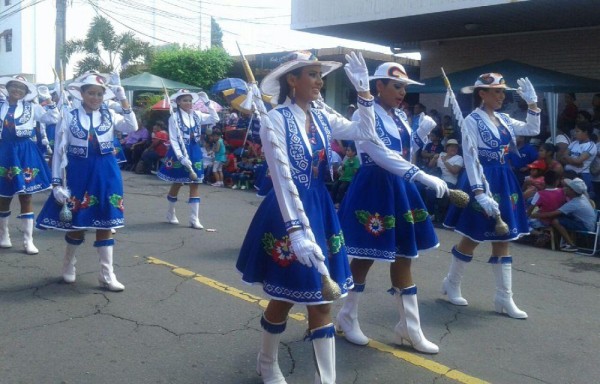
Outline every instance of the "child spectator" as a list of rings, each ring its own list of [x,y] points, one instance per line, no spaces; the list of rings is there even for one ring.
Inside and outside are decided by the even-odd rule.
[[[156,171],[156,163],[166,155],[168,150],[169,136],[164,122],[158,119],[154,124],[152,130],[152,140],[150,146],[142,153],[140,162],[142,162],[143,166],[139,173],[152,173]],[[136,165],[136,173],[138,173],[138,168]]]
[[[575,130],[575,140],[569,145],[567,155],[559,159],[564,165],[565,172],[570,172],[585,182],[588,192],[593,196],[592,183],[591,185],[592,177],[590,171],[590,166],[597,154],[597,150],[596,143],[590,140],[592,129],[590,122],[581,122],[576,125]]]
[[[552,212],[558,210],[566,201],[566,196],[564,190],[558,187],[560,182],[559,174],[552,170],[548,170],[544,175],[544,180],[545,188],[535,193],[531,201],[531,206],[528,208],[529,224],[531,228],[536,229],[550,226],[552,220],[548,219],[539,219],[531,218],[534,211],[537,208],[540,213]]]
[[[248,153],[244,152],[241,162],[237,163],[237,171],[231,175],[234,184],[231,189],[239,189],[244,190],[248,189],[249,185],[249,181],[253,178],[253,173],[254,165],[250,159]]]
[[[435,174],[435,169],[428,166],[430,161],[436,154],[440,154],[443,150],[443,147],[441,143],[441,131],[439,128],[435,128],[429,133],[429,137],[430,141],[421,151],[420,155],[422,168],[428,173]]]
[[[435,155],[428,164],[430,168],[437,167],[440,171],[441,175],[441,179],[445,181],[449,188],[455,188],[458,181],[458,177],[464,166],[464,159],[458,154],[460,147],[457,139],[449,139],[446,143],[444,152]],[[447,197],[438,199],[433,190],[428,189],[425,191],[426,201],[426,205],[436,222],[442,222],[445,217],[449,202]]]
[[[538,160],[543,160],[546,164],[546,170],[548,171],[552,170],[556,173],[559,179],[562,177],[564,170],[562,165],[559,161],[555,160],[555,155],[557,150],[555,145],[551,143],[546,142],[539,147],[538,154]]]
[[[201,147],[203,159],[204,173],[204,181],[203,179],[204,184],[208,184],[212,182],[213,176],[213,172],[212,172],[215,155],[212,149],[212,143],[207,139],[202,147]]]
[[[526,176],[522,185],[523,197],[527,203],[538,191],[540,191],[545,188],[544,174],[546,170],[546,163],[542,160],[538,159],[527,165],[529,169],[529,176]]]
[[[331,190],[331,196],[336,208],[338,208],[353,178],[360,166],[359,160],[356,156],[356,148],[354,144],[352,144],[346,148],[346,156],[341,166],[340,177],[334,183]]]
[[[223,165],[223,174],[222,178],[227,181],[228,186],[233,183],[232,179],[232,175],[238,171],[237,161],[236,157],[233,153],[231,147],[226,146],[226,159]],[[224,186],[223,184],[220,186]]]
[[[531,215],[532,218],[546,219],[551,219],[551,226],[558,231],[566,243],[560,249],[566,252],[574,252],[578,250],[568,231],[594,231],[596,223],[596,213],[589,200],[587,194],[587,187],[584,181],[578,177],[574,179],[564,179],[563,181],[565,194],[570,200],[556,210],[551,212],[536,212]]]
[[[226,151],[225,146],[223,140],[221,131],[217,129],[214,129],[212,134],[213,150],[214,154],[215,154],[212,171],[215,179],[215,183],[211,184],[213,186],[222,187],[224,186],[223,179],[223,166],[226,161]]]

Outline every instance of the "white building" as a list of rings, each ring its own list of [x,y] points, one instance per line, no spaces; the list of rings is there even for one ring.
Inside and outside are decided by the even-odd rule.
[[[31,81],[42,83],[54,82],[52,69],[55,62],[55,36],[56,4],[55,0],[43,1],[0,0],[0,76],[23,74]],[[210,16],[202,10],[202,2],[198,0],[198,11],[194,12],[171,6],[161,0],[148,0],[148,7],[143,10],[133,10],[125,4],[112,1],[95,0],[94,4],[99,10],[109,12],[111,16],[110,20],[117,34],[132,30],[138,38],[158,46],[167,43],[175,43],[198,46],[204,49],[209,48],[211,43],[211,23]],[[90,23],[96,13],[90,4],[76,2],[67,6],[66,40],[83,39],[89,28]],[[81,57],[74,56],[67,67],[67,77],[71,77],[73,64]],[[193,30],[188,29],[191,24]]]

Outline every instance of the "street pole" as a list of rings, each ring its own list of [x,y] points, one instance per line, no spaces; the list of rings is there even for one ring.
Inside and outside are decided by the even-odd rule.
[[[60,75],[65,80],[65,69],[61,63],[65,45],[66,41],[66,4],[67,0],[56,0],[56,15],[55,28],[56,32],[55,41],[55,63],[54,68],[61,71]]]

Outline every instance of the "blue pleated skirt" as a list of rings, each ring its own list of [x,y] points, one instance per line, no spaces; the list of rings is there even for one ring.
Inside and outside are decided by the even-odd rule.
[[[424,203],[415,184],[389,172],[376,165],[362,166],[352,181],[338,212],[345,236],[348,255],[352,257],[393,262],[397,256],[413,258],[418,256],[419,252],[439,246],[439,241]]]
[[[189,172],[178,160],[173,149],[169,148],[168,152],[162,161],[162,164],[157,174],[158,178],[165,181],[173,183],[201,183],[204,176],[203,158],[201,150],[197,143],[193,142],[190,146],[190,144],[186,145],[188,156],[192,163],[192,167],[198,177],[197,181],[190,178]]]
[[[312,305],[330,303],[322,298],[321,276],[316,269],[307,267],[299,263],[291,250],[289,239],[279,208],[274,190],[271,190],[260,205],[251,223],[242,246],[236,265],[237,270],[241,273],[244,282],[262,284],[264,292],[271,298],[298,304]],[[329,270],[331,278],[341,287],[343,297],[354,286],[344,245],[344,237],[332,202],[324,183],[318,180],[312,180],[312,186],[307,189],[301,188],[299,193],[317,241],[326,258],[325,263]]]
[[[42,191],[51,187],[51,172],[42,154],[36,144],[29,138],[17,138],[13,140],[9,139],[0,139],[0,197],[12,197],[16,194],[30,194]]]
[[[43,229],[48,228],[69,231],[88,229],[107,229],[124,227],[123,187],[121,173],[118,167],[117,162],[113,154],[102,155],[89,151],[89,158],[82,158],[68,155],[67,176],[67,185],[71,192],[71,197],[67,204],[72,213],[72,221],[67,223],[60,220],[59,214],[62,207],[54,198],[52,193],[48,198],[37,218],[37,227]]]
[[[508,165],[499,165],[487,166],[483,168],[485,176],[488,181],[493,197],[499,204],[502,219],[506,222],[509,228],[508,234],[500,236],[495,233],[496,220],[485,215],[481,207],[474,198],[466,172],[459,178],[457,187],[470,195],[470,204],[465,208],[459,208],[453,205],[449,207],[444,223],[445,227],[452,228],[457,232],[477,242],[494,241],[509,241],[517,239],[522,236],[529,234],[529,228],[527,220],[525,205],[519,184],[515,175]]]

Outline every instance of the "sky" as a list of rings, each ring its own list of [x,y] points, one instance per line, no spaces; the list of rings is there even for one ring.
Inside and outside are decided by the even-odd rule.
[[[290,29],[291,9],[291,0],[123,0],[73,0],[67,11],[67,39],[82,38],[88,30],[90,20],[98,13],[108,18],[119,33],[129,30],[135,32],[138,38],[159,45],[171,42],[198,45],[202,32],[197,27],[200,15],[214,17],[223,32],[223,46],[232,55],[238,55],[237,41],[245,54],[249,54],[341,46],[390,53],[389,47],[295,31]],[[96,3],[95,11],[90,3]]]

